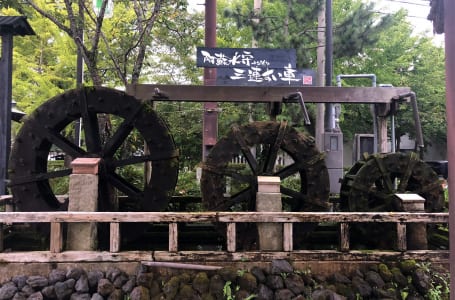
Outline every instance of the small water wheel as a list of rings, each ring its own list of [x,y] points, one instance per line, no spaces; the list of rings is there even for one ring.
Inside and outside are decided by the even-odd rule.
[[[438,212],[442,210],[444,203],[444,194],[437,175],[429,165],[419,159],[418,155],[414,153],[407,154],[403,153],[373,154],[355,163],[342,180],[340,196],[340,201],[341,209],[345,211],[400,211],[399,204],[393,201],[395,193],[413,193],[418,194],[426,199],[425,204],[425,211],[430,212]]]
[[[114,211],[118,209],[113,205],[110,193],[114,190],[118,193],[125,196],[131,204],[127,210],[148,211],[158,211],[165,208],[176,184],[178,171],[177,153],[173,140],[165,123],[153,110],[151,104],[139,101],[135,98],[117,90],[101,87],[87,87],[66,92],[49,100],[36,109],[26,120],[16,138],[12,149],[10,161],[10,187],[19,211],[45,211],[66,210],[66,204],[57,200],[52,182],[58,181],[62,183],[71,173],[71,169],[62,164],[56,167],[48,160],[54,155],[76,158],[83,157],[101,157],[99,176],[99,211]],[[69,137],[75,125],[75,121],[82,119],[81,145]],[[148,180],[144,180],[144,163],[150,163],[152,172]],[[139,174],[140,182],[132,182],[130,173]],[[148,152],[142,151],[147,144]]]
[[[328,211],[329,185],[329,178],[323,155],[316,147],[313,137],[294,129],[285,122],[255,122],[242,126],[233,126],[231,131],[212,148],[203,166],[201,181],[202,202],[209,211],[255,211],[255,200],[257,189],[257,176],[278,176],[281,180],[281,189],[284,211]],[[250,242],[244,240],[240,242],[244,245]],[[245,228],[241,227],[241,231],[245,232]]]
[[[394,196],[397,193],[411,193],[418,194],[425,199],[425,212],[441,212],[444,204],[444,194],[438,176],[425,162],[421,161],[416,153],[405,154],[401,153],[389,153],[371,155],[355,163],[342,180],[340,196],[340,207],[343,211],[360,212],[358,211],[373,212],[402,211],[401,205]],[[390,249],[394,246],[389,244],[396,240],[396,227],[392,224],[384,223],[379,226],[375,224],[364,224],[351,226],[352,243],[358,247]],[[427,233],[431,234],[432,225],[428,227]]]

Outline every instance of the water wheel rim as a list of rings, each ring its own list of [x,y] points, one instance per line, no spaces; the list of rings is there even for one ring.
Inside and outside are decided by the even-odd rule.
[[[166,124],[153,110],[150,104],[138,100],[120,91],[103,87],[86,87],[79,89],[68,91],[49,100],[36,109],[26,120],[16,138],[11,152],[10,169],[11,190],[20,210],[31,211],[61,210],[66,209],[65,205],[58,201],[49,186],[49,179],[53,177],[68,176],[70,169],[55,173],[47,173],[47,161],[50,149],[54,145],[73,158],[82,157],[101,157],[103,164],[99,182],[108,182],[136,200],[141,210],[161,210],[166,206],[176,184],[178,168],[177,158],[178,154]],[[150,181],[141,189],[135,188],[114,171],[121,166],[141,162],[150,161],[153,169]],[[151,151],[150,155],[141,155],[124,159],[115,159],[115,153],[133,128],[138,131]],[[120,117],[122,121],[109,140],[101,143],[98,125],[98,114],[110,114]],[[79,117],[83,120],[83,131],[86,141],[86,148],[84,149],[61,134],[61,131]],[[105,203],[101,205],[102,210],[112,210],[111,206]]]

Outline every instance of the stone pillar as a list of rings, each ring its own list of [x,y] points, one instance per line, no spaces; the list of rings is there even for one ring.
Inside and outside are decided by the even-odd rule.
[[[68,211],[74,211],[95,212],[98,208],[98,166],[100,162],[100,158],[77,158],[71,163],[72,169],[72,173],[69,180],[69,202]],[[84,250],[88,251],[97,249],[97,230],[96,223],[68,223],[67,240],[67,250]]]
[[[407,247],[408,250],[424,250],[428,249],[427,230],[427,223],[409,223],[406,227],[406,231]],[[424,207],[425,199],[419,195],[415,194],[394,194],[401,202],[402,209],[406,212],[425,212]]]
[[[256,211],[261,212],[271,212],[275,211],[280,212],[282,211],[282,205],[280,189],[280,177],[264,176],[257,176],[258,184],[258,191],[256,197]],[[282,224],[274,223],[259,223],[257,224],[259,236],[259,249],[262,250],[283,251],[283,228]]]

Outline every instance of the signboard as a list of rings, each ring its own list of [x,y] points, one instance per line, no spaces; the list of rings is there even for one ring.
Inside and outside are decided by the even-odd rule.
[[[219,48],[197,47],[197,67],[224,68],[249,68],[253,67],[262,68],[283,68],[290,65],[293,69],[296,67],[296,53],[295,49],[277,49],[255,48]]]
[[[270,86],[313,86],[316,82],[316,74],[314,70],[308,69],[298,70],[293,68],[288,65],[283,68],[276,68],[272,69],[268,68],[253,67],[249,68],[234,68],[230,69],[224,68],[217,69],[217,74],[216,85],[229,85],[252,86],[261,86],[265,85]]]

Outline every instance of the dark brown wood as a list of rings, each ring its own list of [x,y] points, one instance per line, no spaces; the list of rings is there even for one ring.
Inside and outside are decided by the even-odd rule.
[[[184,85],[167,85],[138,84],[136,85],[127,85],[127,93],[128,93],[140,99],[149,100],[153,99],[157,100],[180,101],[213,102],[281,102],[283,98],[301,91],[305,102],[324,103],[390,103],[391,99],[400,95],[409,93],[411,90],[407,87],[382,88],[380,87],[260,87],[238,86],[206,86]],[[293,99],[289,102],[297,102],[297,99]]]
[[[398,251],[406,251],[407,247],[406,232],[406,224],[401,223],[397,223],[396,225],[397,227],[397,247]]]

